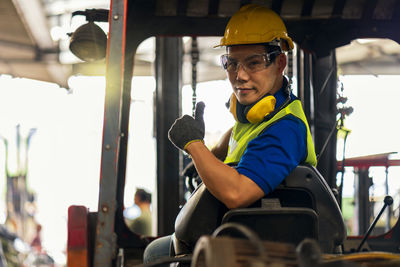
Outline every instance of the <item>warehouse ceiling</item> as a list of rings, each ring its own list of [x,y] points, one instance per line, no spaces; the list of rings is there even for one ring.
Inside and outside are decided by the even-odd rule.
[[[63,87],[68,87],[68,79],[72,74],[81,73],[91,75],[99,75],[104,74],[104,61],[96,64],[87,64],[74,57],[68,49],[69,38],[67,34],[73,31],[79,26],[85,23],[85,18],[81,16],[70,17],[73,11],[97,8],[109,9],[109,0],[0,0],[0,74],[7,74],[17,77],[22,77],[57,83]],[[354,40],[351,44],[338,48],[336,52],[339,70],[341,74],[400,74],[399,64],[400,60],[400,45],[394,41],[385,39],[369,39],[367,40]],[[199,42],[201,63],[198,77],[199,81],[225,78],[215,71],[218,67],[218,57],[219,51],[211,48],[215,41],[211,38]],[[134,71],[136,75],[151,75],[153,71],[152,63],[154,59],[154,42],[149,41],[139,49],[136,59]],[[189,83],[191,73],[184,77],[184,83]],[[105,22],[101,26],[106,32],[108,27]],[[326,0],[314,2],[322,3],[335,2]],[[185,60],[191,60],[187,53]],[[225,2],[222,0],[218,1],[221,5]],[[377,1],[377,7],[383,1]],[[291,1],[283,1],[283,5]],[[346,3],[350,1],[335,1]]]
[[[58,58],[58,44],[52,40],[45,12],[42,3],[37,0],[0,0],[0,74],[8,74],[17,77],[23,77],[57,83],[62,86],[66,86],[66,81],[69,70],[69,66],[60,64]]]
[[[68,50],[68,38],[67,33],[73,30],[74,25],[71,22],[71,13],[76,10],[88,8],[106,8],[110,5],[108,0],[64,0],[0,0],[0,74],[7,74],[16,77],[21,77],[56,83],[61,86],[67,88],[68,86],[67,82],[72,72],[72,68],[73,64],[80,63],[78,59],[73,57]]]

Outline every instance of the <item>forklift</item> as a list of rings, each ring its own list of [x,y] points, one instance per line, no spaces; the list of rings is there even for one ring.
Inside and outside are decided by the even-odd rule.
[[[337,189],[336,139],[331,137],[337,128],[337,67],[335,49],[359,38],[388,38],[398,42],[400,38],[397,27],[400,22],[400,1],[359,1],[343,0],[321,1],[278,1],[222,0],[200,1],[144,0],[128,1],[112,0],[109,10],[84,10],[73,15],[85,15],[88,22],[71,35],[70,50],[85,61],[106,60],[106,91],[98,211],[90,213],[85,206],[70,206],[68,214],[67,266],[140,266],[145,247],[155,238],[175,233],[175,240],[170,259],[164,263],[175,262],[176,266],[274,266],[374,266],[400,266],[400,221],[385,235],[369,236],[379,215],[364,236],[348,237],[339,205],[340,199]],[[168,140],[167,133],[170,126],[180,114],[182,77],[182,37],[200,38],[210,36],[222,36],[229,18],[242,6],[250,3],[256,3],[271,8],[284,19],[289,34],[296,44],[296,54],[289,55],[289,77],[296,79],[297,91],[312,131],[318,158],[318,167],[302,166],[297,167],[274,192],[251,207],[244,209],[228,210],[200,184],[182,208],[182,155]],[[128,129],[132,90],[144,90],[144,88],[131,88],[132,75],[135,68],[135,56],[140,43],[151,36],[156,38],[155,68],[156,78],[155,117],[155,132],[157,143],[157,193],[156,197],[157,229],[156,237],[144,237],[129,230],[124,219],[124,190],[126,174]],[[109,22],[109,31],[107,37],[94,22]],[[388,196],[383,204],[383,209],[392,204],[393,200]]]

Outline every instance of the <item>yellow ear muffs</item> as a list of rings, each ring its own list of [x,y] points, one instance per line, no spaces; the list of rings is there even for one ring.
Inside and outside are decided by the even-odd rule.
[[[253,105],[246,107],[238,103],[236,96],[232,92],[229,102],[229,110],[233,115],[235,120],[244,123],[246,122],[255,123],[261,122],[269,113],[273,112],[275,108],[276,100],[274,96],[268,95],[261,99]],[[244,116],[240,115],[244,113]],[[238,114],[239,116],[241,118],[238,118]]]
[[[235,120],[238,121],[236,110],[237,108],[237,99],[234,93],[232,93],[230,97],[229,104],[229,110],[232,114],[233,115]]]
[[[274,96],[270,95],[268,95],[261,99],[250,108],[246,115],[247,120],[251,123],[256,123],[260,122],[270,113],[275,109],[276,100]]]

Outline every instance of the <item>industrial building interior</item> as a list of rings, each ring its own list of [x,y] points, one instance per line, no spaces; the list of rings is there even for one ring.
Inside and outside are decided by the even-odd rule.
[[[110,1],[106,0],[0,0],[0,91],[3,107],[0,111],[0,138],[4,141],[0,147],[0,176],[4,186],[0,203],[1,238],[4,251],[13,254],[7,258],[18,262],[21,253],[32,250],[32,240],[40,234],[42,244],[40,250],[44,256],[41,260],[50,266],[66,266],[67,211],[68,205],[79,204],[88,206],[92,211],[97,209],[98,184],[100,163],[100,152],[106,66],[105,59],[85,63],[69,50],[71,34],[86,22],[86,18],[75,12],[93,9],[109,9]],[[344,130],[346,137],[350,131],[348,142],[338,135],[337,155],[338,163],[338,181],[341,177],[340,169],[345,160],[347,165],[345,177],[348,196],[346,203],[348,209],[343,210],[350,235],[362,235],[369,224],[360,225],[352,221],[358,215],[350,208],[354,206],[353,186],[356,169],[361,166],[368,166],[367,173],[361,173],[377,184],[376,191],[370,189],[369,201],[377,204],[370,207],[372,219],[380,210],[384,196],[391,192],[396,202],[375,234],[382,233],[389,230],[399,217],[400,185],[390,186],[388,181],[398,179],[400,162],[396,152],[400,151],[399,128],[386,121],[387,133],[378,139],[388,139],[389,146],[371,149],[376,141],[372,140],[364,145],[364,150],[356,151],[352,146],[368,127],[360,128],[361,133],[357,134],[357,126],[362,124],[371,126],[372,122],[356,116],[359,111],[354,107],[354,114],[349,113]],[[128,145],[140,150],[140,145],[146,145],[150,152],[141,154],[128,154],[127,175],[124,201],[127,221],[134,219],[138,209],[133,203],[135,188],[144,188],[155,195],[155,154],[152,122],[155,67],[155,38],[149,38],[139,46],[134,59],[133,82],[144,87],[153,87],[146,93],[132,92],[132,103],[139,104],[131,112],[132,117],[142,114],[132,124],[132,135],[143,136],[143,141],[135,140]],[[338,76],[342,78],[343,92],[338,82],[338,95],[350,98],[343,108],[358,103],[354,100],[362,89],[374,95],[374,89],[362,88],[380,77],[386,77],[384,86],[398,91],[396,84],[400,76],[400,47],[397,42],[387,39],[358,39],[336,49]],[[198,37],[197,42],[199,57],[196,78],[198,100],[209,101],[210,110],[217,105],[221,106],[227,101],[214,102],[207,94],[211,88],[225,87],[220,83],[226,81],[226,73],[221,69],[219,57],[223,51],[213,47],[220,37]],[[192,113],[192,87],[193,77],[191,52],[193,41],[192,37],[183,37],[184,51],[182,73],[182,113]],[[19,178],[28,189],[25,196],[27,217],[19,218],[10,223],[15,207],[10,211],[10,186],[7,181],[11,176],[16,182]],[[27,123],[25,115],[13,115],[14,110],[19,110],[20,114],[30,113],[48,116],[54,111],[54,118],[46,124],[37,122]],[[213,144],[224,129],[211,120],[205,124],[212,130],[207,133],[208,142]],[[369,103],[373,113],[379,118],[393,111],[385,112],[385,103]],[[23,163],[14,173],[12,159],[5,155],[15,149],[19,165],[21,156]],[[14,242],[17,236],[26,247],[17,249],[7,248],[6,241],[11,238]],[[55,102],[44,111],[37,113],[31,110],[51,102]],[[96,22],[107,35],[109,28],[108,22]],[[48,154],[42,160],[34,158],[41,149]],[[400,93],[388,90],[389,98],[398,99]],[[55,132],[40,136],[53,123]],[[75,101],[57,102],[62,98],[70,98],[75,94]],[[138,162],[141,157],[151,162],[145,166]],[[75,172],[62,174],[64,169],[76,168]],[[59,219],[50,219],[51,214],[59,216]],[[157,236],[157,228],[153,225],[153,234]],[[19,141],[15,144],[12,140],[16,135]],[[62,163],[54,164],[56,159],[61,159]],[[84,176],[71,177],[71,173]],[[66,148],[55,153],[54,149]],[[39,260],[27,257],[23,260]],[[363,81],[362,87],[355,83]],[[31,92],[26,91],[27,87],[32,87]],[[139,127],[145,132],[136,132]],[[37,89],[41,87],[50,88],[45,90]],[[7,110],[7,104],[14,108]],[[88,128],[96,123],[95,128]]]

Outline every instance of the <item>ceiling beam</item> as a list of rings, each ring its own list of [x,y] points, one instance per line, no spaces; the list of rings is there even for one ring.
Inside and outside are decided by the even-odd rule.
[[[47,21],[43,6],[39,0],[12,0],[13,3],[30,36],[40,49],[47,49],[54,48],[56,45],[52,39],[50,35],[50,30]]]

